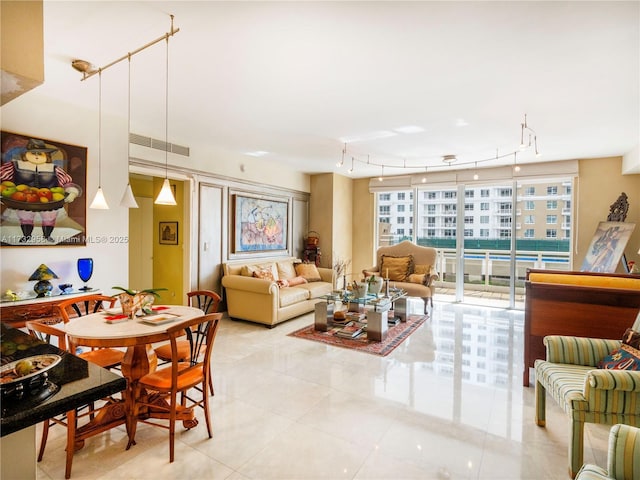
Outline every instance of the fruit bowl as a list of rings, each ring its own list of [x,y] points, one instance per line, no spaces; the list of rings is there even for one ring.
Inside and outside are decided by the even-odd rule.
[[[61,356],[53,354],[46,354],[44,355],[37,355],[14,361],[1,366],[0,369],[0,391],[3,400],[7,398],[20,398],[26,393],[32,393],[37,391],[43,387],[48,377],[47,371],[57,365],[62,360]],[[30,361],[32,365],[29,373],[21,375],[16,372],[16,365],[21,362]]]
[[[0,197],[3,204],[10,208],[18,210],[35,211],[47,211],[56,210],[63,207],[65,201],[64,199],[57,201],[52,201],[44,203],[38,202],[28,202],[16,200],[8,197]]]

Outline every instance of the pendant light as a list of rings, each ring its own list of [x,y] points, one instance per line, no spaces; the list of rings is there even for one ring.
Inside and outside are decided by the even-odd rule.
[[[109,209],[109,207],[104,196],[103,191],[101,187],[101,132],[102,128],[101,121],[102,97],[102,68],[99,71],[99,105],[98,138],[99,142],[98,151],[98,160],[99,178],[98,189],[94,198],[90,206],[91,209],[100,209],[104,210]]]
[[[130,143],[131,121],[131,55],[129,52],[128,57],[128,120],[127,143],[127,148],[128,152],[127,157],[127,176],[128,174],[128,164],[131,156],[130,153]],[[120,203],[121,206],[127,208],[139,208],[132,191],[129,181],[128,181]]]
[[[165,95],[165,177],[162,188],[154,203],[162,205],[175,205],[177,204],[172,191],[170,183],[168,179],[168,152],[169,148],[168,135],[168,114],[169,106],[168,107],[169,98],[169,33],[166,36],[166,72]],[[171,16],[172,20],[173,22],[173,16]]]

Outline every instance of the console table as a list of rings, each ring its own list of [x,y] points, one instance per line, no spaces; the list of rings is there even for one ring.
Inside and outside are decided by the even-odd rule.
[[[76,298],[92,294],[99,294],[102,292],[97,289],[93,289],[86,291],[78,291],[67,294],[54,295],[47,297],[36,297],[19,300],[4,300],[0,301],[0,320],[4,323],[15,328],[20,328],[24,327],[27,320],[40,319],[47,319],[54,323],[61,320],[56,313],[55,307],[59,302],[72,298]]]

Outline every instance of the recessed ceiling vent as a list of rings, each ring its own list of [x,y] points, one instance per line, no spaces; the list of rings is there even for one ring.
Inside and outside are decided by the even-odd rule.
[[[190,151],[189,147],[165,142],[165,141],[133,133],[130,133],[129,138],[130,143],[163,151],[169,151],[169,152],[185,156],[190,156]]]

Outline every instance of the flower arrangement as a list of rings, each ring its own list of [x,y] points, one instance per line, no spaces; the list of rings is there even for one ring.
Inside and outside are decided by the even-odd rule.
[[[160,298],[159,291],[168,290],[165,288],[160,288],[146,289],[139,291],[133,290],[118,286],[114,286],[113,289],[122,291],[122,293],[114,295],[119,299],[122,309],[123,314],[128,316],[130,318],[134,318],[138,310],[141,310],[145,313],[151,313],[151,306],[156,298]]]

